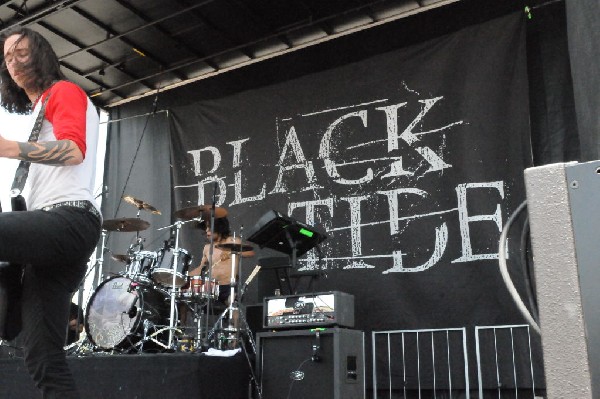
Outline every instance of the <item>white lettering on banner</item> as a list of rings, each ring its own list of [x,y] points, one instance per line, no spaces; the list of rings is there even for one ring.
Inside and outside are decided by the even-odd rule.
[[[283,182],[284,172],[296,169],[305,169],[308,186],[298,191],[304,191],[312,189],[323,188],[316,186],[316,180],[315,173],[312,161],[307,161],[297,136],[294,125],[289,130],[286,136],[286,140],[278,162],[279,168],[277,179],[274,188],[268,193],[270,194],[287,192],[287,188]],[[295,159],[295,162],[285,166],[288,153],[288,147],[291,151]]]
[[[208,152],[212,153],[213,157],[213,166],[205,174],[210,174],[215,172],[219,168],[221,160],[221,156],[220,152],[217,148],[212,146],[210,146],[197,150],[192,150],[187,152],[192,155],[193,158],[194,172],[196,176],[200,176],[203,174],[201,168],[201,156],[200,156],[202,152]]]
[[[321,141],[319,153],[320,158],[322,158],[324,162],[325,168],[329,176],[333,178],[336,183],[347,185],[352,185],[365,183],[371,181],[373,178],[373,170],[370,168],[367,169],[366,175],[361,178],[352,180],[342,178],[339,173],[335,163],[330,159],[332,132],[346,119],[353,117],[359,117],[366,128],[367,124],[367,110],[362,110],[357,112],[353,112],[342,116],[332,123],[327,129]]]
[[[306,224],[311,226],[315,225],[315,221],[316,207],[326,207],[328,211],[330,218],[333,218],[334,214],[334,202],[333,198],[327,198],[329,199],[313,200],[301,202],[293,202],[288,205],[288,214],[292,215],[294,210],[298,208],[306,208]],[[310,265],[309,268],[313,269],[317,267],[316,263],[315,263],[317,259],[314,253],[309,252],[304,260],[306,262]]]
[[[225,178],[221,177],[213,176],[209,176],[195,184],[187,186],[176,186],[179,187],[197,187],[198,193],[198,205],[208,204],[213,202],[212,196],[216,195],[215,206],[221,206],[226,202],[227,187],[225,182]],[[209,192],[210,198],[205,198],[205,192]],[[209,190],[205,190],[208,185]],[[215,187],[215,181],[218,185]],[[215,188],[218,188],[216,191]]]
[[[484,188],[489,188],[496,189],[499,193],[501,198],[504,199],[504,190],[502,182],[491,182],[489,183],[476,183],[462,184],[456,187],[458,202],[459,220],[462,242],[462,251],[463,255],[459,258],[452,261],[452,263],[473,261],[483,259],[498,259],[498,253],[492,253],[474,254],[471,244],[471,239],[469,226],[469,222],[488,221],[495,221],[499,232],[501,232],[503,224],[501,214],[500,204],[497,204],[494,214],[488,215],[483,215],[469,216],[467,208],[467,193],[469,189]],[[508,258],[508,251],[505,256]]]
[[[494,222],[500,233],[502,226],[501,202],[504,198],[504,181],[460,183],[455,187],[457,205],[444,209],[436,208],[433,194],[417,187],[396,187],[400,184],[415,183],[426,174],[435,172],[440,173],[453,166],[445,158],[448,154],[442,154],[443,144],[436,148],[423,143],[425,135],[435,134],[442,135],[442,144],[448,138],[444,135],[455,127],[466,123],[460,119],[429,130],[417,131],[417,126],[424,126],[429,112],[444,98],[440,97],[418,100],[421,111],[401,130],[399,112],[409,112],[408,101],[381,106],[382,100],[318,111],[291,118],[276,118],[276,128],[284,130],[284,144],[280,146],[277,160],[268,160],[269,154],[261,151],[261,162],[278,168],[275,182],[264,181],[264,176],[253,176],[250,180],[243,171],[248,162],[243,156],[252,144],[251,137],[226,142],[230,149],[222,152],[231,163],[224,166],[220,148],[210,146],[190,151],[198,183],[175,187],[182,190],[197,187],[199,205],[211,202],[213,191],[211,184],[218,183],[218,206],[227,203],[227,186],[233,186],[233,200],[229,201],[228,207],[253,204],[275,196],[297,194],[312,191],[313,199],[288,203],[288,215],[311,225],[321,224],[328,233],[329,252],[324,259],[326,266],[348,269],[374,269],[378,258],[391,260],[381,273],[423,272],[439,264],[449,248],[450,232],[460,232],[460,254],[450,254],[453,263],[470,262],[488,259],[497,259],[498,255],[486,248],[475,248],[471,238],[471,224],[476,223]],[[468,213],[468,193],[478,189],[478,202],[483,197],[496,208],[494,213],[473,215]],[[321,131],[317,158],[308,159],[299,137]],[[302,118],[325,118],[331,112],[342,113],[322,128],[305,133]],[[400,238],[411,228],[420,227],[419,221],[429,219],[420,231],[419,237],[428,237],[415,249]],[[382,227],[388,228],[389,246],[389,250],[376,249],[375,254],[371,246],[374,228],[381,232]],[[316,254],[310,251],[300,262],[302,271],[320,268]],[[344,186],[351,195],[337,197],[328,189],[328,197],[320,197],[323,188],[333,184]],[[360,147],[370,147],[369,155],[385,143],[384,156],[371,158],[361,157]],[[383,118],[377,126],[385,126],[385,132],[375,132],[368,122],[370,118]],[[370,137],[358,144],[347,140],[348,128],[356,133],[353,138]],[[324,173],[317,175],[315,168],[317,160],[322,160]],[[410,212],[416,205],[432,211]],[[203,158],[202,153],[212,154],[212,164]],[[354,165],[352,177],[343,169]],[[431,218],[440,219],[432,224]],[[366,165],[362,171],[358,165]],[[450,230],[449,225],[458,227]],[[301,180],[301,184],[291,182]]]
[[[260,193],[254,196],[244,198],[242,195],[242,190],[243,184],[241,154],[242,144],[250,139],[248,138],[239,140],[226,143],[233,146],[233,157],[232,166],[235,171],[234,190],[234,200],[228,206],[233,206],[248,202],[255,202],[264,199],[266,194],[266,183],[263,183]]]
[[[422,197],[426,197],[427,193],[422,190],[414,188],[404,188],[388,191],[380,191],[381,194],[386,195],[388,201],[390,217],[390,234],[395,235],[400,233],[399,222],[399,209],[398,194],[413,194],[418,195]]]

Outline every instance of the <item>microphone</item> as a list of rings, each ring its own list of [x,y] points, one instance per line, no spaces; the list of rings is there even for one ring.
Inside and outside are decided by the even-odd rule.
[[[132,319],[136,316],[137,312],[137,308],[133,303],[127,313],[130,319]]]
[[[137,315],[138,311],[138,309],[136,305],[137,302],[139,297],[137,295],[136,298],[135,298],[127,312],[122,312],[128,315],[130,319],[132,319]]]

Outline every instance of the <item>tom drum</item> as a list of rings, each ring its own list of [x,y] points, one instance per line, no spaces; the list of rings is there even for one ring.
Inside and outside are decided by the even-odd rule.
[[[175,275],[175,287],[183,287],[187,282],[187,274],[191,261],[191,257],[186,250],[180,248],[177,253],[173,248],[168,248],[158,251],[156,266],[152,269],[152,279],[158,284],[168,287],[173,287],[173,275]],[[178,253],[176,265],[175,262],[175,254]]]

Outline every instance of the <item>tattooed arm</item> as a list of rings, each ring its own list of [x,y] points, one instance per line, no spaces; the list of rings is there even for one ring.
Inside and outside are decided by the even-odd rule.
[[[47,142],[38,142],[34,143],[28,142],[20,142],[8,140],[0,136],[0,156],[10,158],[28,161],[34,163],[39,163],[49,165],[61,166],[76,165],[83,161],[83,155],[77,145],[72,140],[63,140]]]

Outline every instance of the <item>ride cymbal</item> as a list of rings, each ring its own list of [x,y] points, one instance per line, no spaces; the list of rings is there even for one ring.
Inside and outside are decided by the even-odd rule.
[[[110,231],[127,232],[139,231],[146,230],[150,226],[149,222],[136,218],[121,218],[117,219],[113,219],[105,220],[102,225],[102,229]]]
[[[161,213],[160,211],[151,205],[141,200],[131,196],[124,196],[122,197],[124,201],[135,206],[139,209],[143,209],[150,212],[151,213],[160,215]]]
[[[181,219],[193,219],[201,216],[203,219],[208,220],[210,217],[212,205],[201,205],[199,206],[189,207],[180,209],[174,212],[174,217]],[[220,207],[215,207],[215,211],[214,218],[224,218],[227,214],[227,209]]]

